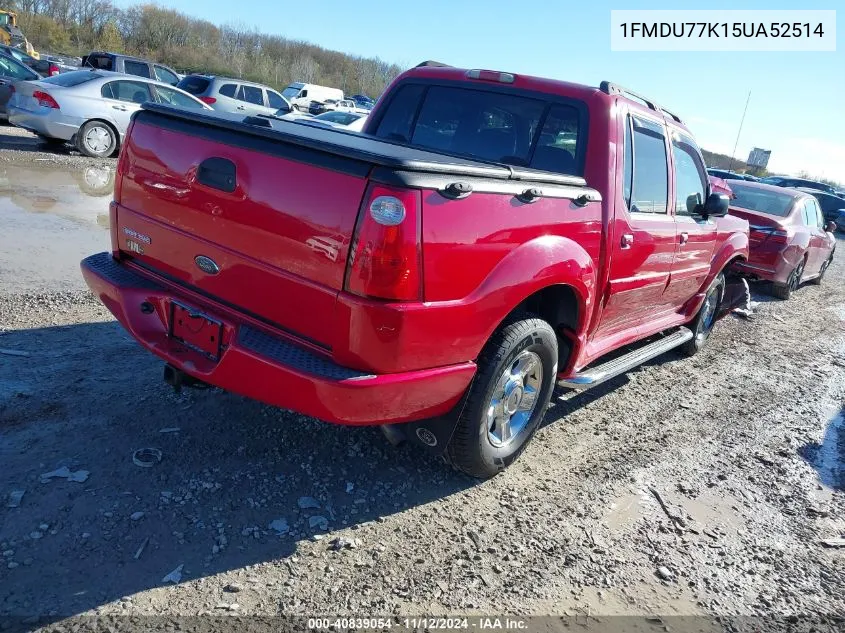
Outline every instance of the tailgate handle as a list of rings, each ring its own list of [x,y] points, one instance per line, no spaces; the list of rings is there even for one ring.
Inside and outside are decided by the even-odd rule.
[[[197,181],[200,183],[212,188],[229,193],[234,192],[236,187],[236,165],[230,160],[218,157],[212,157],[203,161],[199,166],[197,172]]]

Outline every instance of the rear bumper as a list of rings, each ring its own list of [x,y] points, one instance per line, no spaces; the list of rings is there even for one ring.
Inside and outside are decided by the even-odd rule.
[[[8,109],[8,118],[10,123],[14,125],[44,136],[64,140],[70,140],[79,128],[79,123],[75,120],[69,121],[70,117],[66,117],[60,114],[41,114],[10,105]]]
[[[778,283],[786,283],[790,273],[796,264],[787,260],[783,253],[777,255],[773,265],[768,263],[764,264],[758,261],[755,262],[753,258],[747,262],[740,262],[735,265],[737,270],[756,279]]]
[[[202,381],[236,393],[331,422],[355,425],[371,425],[412,421],[445,414],[458,403],[475,373],[475,364],[470,362],[431,369],[379,375],[359,371],[335,364],[329,356],[293,342],[263,325],[209,300],[168,285],[116,260],[108,253],[100,253],[81,261],[82,274],[91,290],[140,344],[175,367]],[[219,361],[214,361],[168,337],[168,305],[175,299],[206,311],[225,324],[224,345]],[[153,311],[142,312],[140,305],[145,302],[153,306]]]

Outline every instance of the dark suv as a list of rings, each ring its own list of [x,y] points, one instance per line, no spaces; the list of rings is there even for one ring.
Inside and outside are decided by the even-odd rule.
[[[833,187],[824,183],[802,178],[792,178],[788,177],[772,176],[761,180],[762,183],[783,187],[796,188],[802,187],[820,191],[835,195],[836,191]]]
[[[82,67],[90,67],[103,70],[128,74],[157,80],[175,86],[181,79],[180,75],[167,66],[146,60],[109,52],[92,52],[82,58]]]

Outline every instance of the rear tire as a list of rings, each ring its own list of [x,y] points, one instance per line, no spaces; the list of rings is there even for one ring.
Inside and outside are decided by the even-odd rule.
[[[715,324],[719,306],[723,298],[726,284],[724,275],[720,273],[712,283],[705,296],[703,303],[689,327],[693,332],[693,338],[684,344],[680,349],[687,356],[692,356],[703,348],[710,335]]]
[[[806,258],[802,258],[798,265],[791,271],[786,284],[773,283],[770,291],[773,296],[782,300],[786,300],[790,299],[792,292],[796,291],[801,286],[801,279],[806,263]]]
[[[80,129],[76,136],[76,146],[79,151],[85,155],[94,158],[104,158],[112,156],[117,149],[118,140],[116,132],[111,126],[104,122],[95,120],[86,122]]]
[[[470,388],[465,405],[445,454],[446,459],[457,469],[473,477],[486,479],[498,474],[518,458],[541,423],[555,384],[558,359],[557,337],[552,327],[545,321],[538,318],[526,318],[506,323],[489,340],[478,359],[478,372]]]

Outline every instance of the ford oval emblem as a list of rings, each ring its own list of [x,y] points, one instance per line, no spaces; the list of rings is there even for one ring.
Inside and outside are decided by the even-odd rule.
[[[195,257],[195,262],[198,268],[209,275],[215,275],[219,273],[220,269],[216,262],[207,256],[200,255]]]

